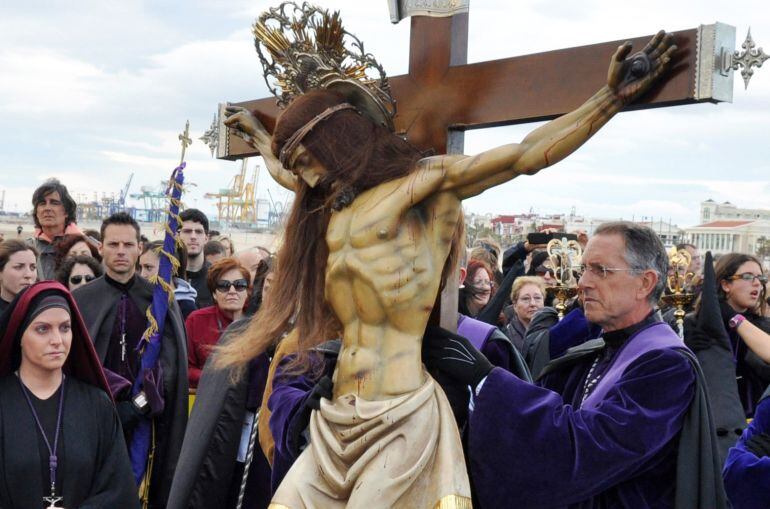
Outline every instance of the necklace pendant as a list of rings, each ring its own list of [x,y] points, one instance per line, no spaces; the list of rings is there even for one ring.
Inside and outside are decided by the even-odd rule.
[[[45,509],[64,509],[64,507],[56,504],[63,500],[63,497],[57,497],[53,494],[49,497],[43,497],[43,502],[50,504],[46,506],[45,505]]]
[[[121,337],[120,346],[121,344],[121,361],[125,363],[126,357],[126,348],[125,333],[123,333]]]

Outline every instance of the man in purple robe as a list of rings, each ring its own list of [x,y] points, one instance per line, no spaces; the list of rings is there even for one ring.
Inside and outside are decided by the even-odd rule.
[[[723,473],[726,489],[731,503],[734,509],[759,509],[766,508],[770,502],[770,389],[767,389],[757,407],[754,418],[737,443],[729,452]]]
[[[584,272],[579,283],[586,319],[602,328],[601,338],[574,344],[551,340],[549,346],[551,358],[534,386],[492,366],[466,339],[456,335],[447,340],[430,340],[423,352],[426,363],[469,385],[473,393],[468,432],[469,463],[475,498],[481,508],[509,507],[545,509],[551,507],[589,508],[612,507],[725,507],[713,426],[697,361],[667,324],[661,322],[654,307],[663,289],[669,262],[664,247],[652,230],[632,223],[616,222],[600,225],[583,254]],[[563,338],[581,338],[581,334],[562,334]]]

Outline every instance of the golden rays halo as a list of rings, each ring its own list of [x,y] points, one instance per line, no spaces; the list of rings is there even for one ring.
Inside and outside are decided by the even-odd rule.
[[[365,51],[363,42],[354,35],[345,30],[338,12],[332,12],[303,1],[301,5],[290,0],[264,12],[255,22],[252,28],[256,50],[264,70],[264,77],[269,90],[276,96],[279,107],[284,108],[296,97],[315,89],[331,89],[341,92],[363,114],[392,131],[396,107],[385,71],[372,55]]]

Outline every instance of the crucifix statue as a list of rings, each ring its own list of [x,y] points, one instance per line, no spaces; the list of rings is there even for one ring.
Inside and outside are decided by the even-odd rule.
[[[605,76],[607,59],[623,41],[614,41],[579,47],[477,63],[467,64],[468,25],[468,2],[459,0],[432,2],[433,9],[425,10],[425,3],[411,0],[389,0],[391,18],[394,22],[411,15],[411,35],[408,74],[388,79],[398,110],[393,120],[396,132],[420,150],[441,154],[458,154],[463,152],[465,130],[553,119],[575,109],[601,85]],[[659,80],[640,99],[624,108],[629,110],[707,102],[715,103],[732,100],[733,81],[732,58],[739,59],[735,47],[735,28],[721,23],[674,32],[674,39],[678,48],[674,65],[664,80]],[[259,150],[222,124],[227,104],[220,104],[216,149],[218,158],[232,160],[259,155]],[[453,329],[456,323],[457,279],[450,279],[434,309],[443,327]],[[257,112],[268,131],[272,132],[279,109],[273,97],[233,104]],[[635,47],[642,47],[650,37],[640,37],[628,41]],[[569,86],[564,86],[564,76],[570,76]]]
[[[276,104],[226,106],[224,125],[243,139],[239,155],[260,153],[275,180],[296,193],[270,294],[248,328],[219,352],[220,366],[243,365],[288,334],[281,344],[294,344],[292,366],[301,370],[311,367],[310,349],[334,336],[343,339],[333,378],[333,399],[322,399],[310,419],[310,443],[292,467],[274,497],[274,507],[369,507],[373,499],[384,507],[434,507],[443,504],[469,508],[470,492],[460,440],[446,396],[424,369],[421,356],[422,337],[443,283],[454,275],[462,218],[461,201],[521,175],[531,175],[571,154],[624,107],[649,91],[666,104],[697,100],[657,85],[672,61],[680,35],[659,32],[632,54],[633,42],[583,51],[582,65],[599,60],[598,51],[610,67],[587,81],[597,86],[582,103],[574,102],[575,91],[561,93],[552,83],[548,87],[554,94],[545,113],[530,106],[538,98],[514,99],[515,83],[498,80],[518,73],[498,74],[494,65],[454,66],[465,62],[467,14],[438,19],[413,18],[410,75],[391,81],[358,39],[344,30],[339,15],[305,4],[286,3],[263,14],[254,25],[255,42],[270,86],[284,111],[275,121]],[[521,143],[503,146],[472,157],[459,154],[462,142],[447,135],[449,126],[503,123],[511,108],[520,110],[517,119],[550,117],[563,107],[567,113],[530,133]],[[670,82],[689,87],[689,77],[675,70]],[[237,146],[234,139],[219,145],[229,151]],[[549,62],[547,79],[560,67]],[[573,88],[583,90],[590,86],[576,80]],[[495,104],[504,89],[506,100]],[[424,149],[440,154],[426,157]]]

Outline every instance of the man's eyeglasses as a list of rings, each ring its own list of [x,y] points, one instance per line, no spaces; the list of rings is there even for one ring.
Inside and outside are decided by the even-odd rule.
[[[731,276],[726,279],[731,280],[742,280],[752,282],[757,279],[760,283],[765,284],[768,282],[768,277],[767,275],[748,273],[749,272]]]
[[[215,287],[216,291],[223,293],[227,293],[233,286],[237,292],[242,292],[247,290],[249,285],[248,281],[245,279],[238,279],[233,281],[225,280],[224,279],[217,282]]]
[[[76,276],[71,276],[69,279],[70,283],[74,285],[80,285],[84,278],[86,283],[88,283],[97,278],[93,275],[74,275]]]
[[[590,264],[579,267],[585,274],[586,272],[603,279],[607,278],[608,274],[618,272],[642,272],[637,269],[633,268],[616,268],[606,267],[600,264]]]

